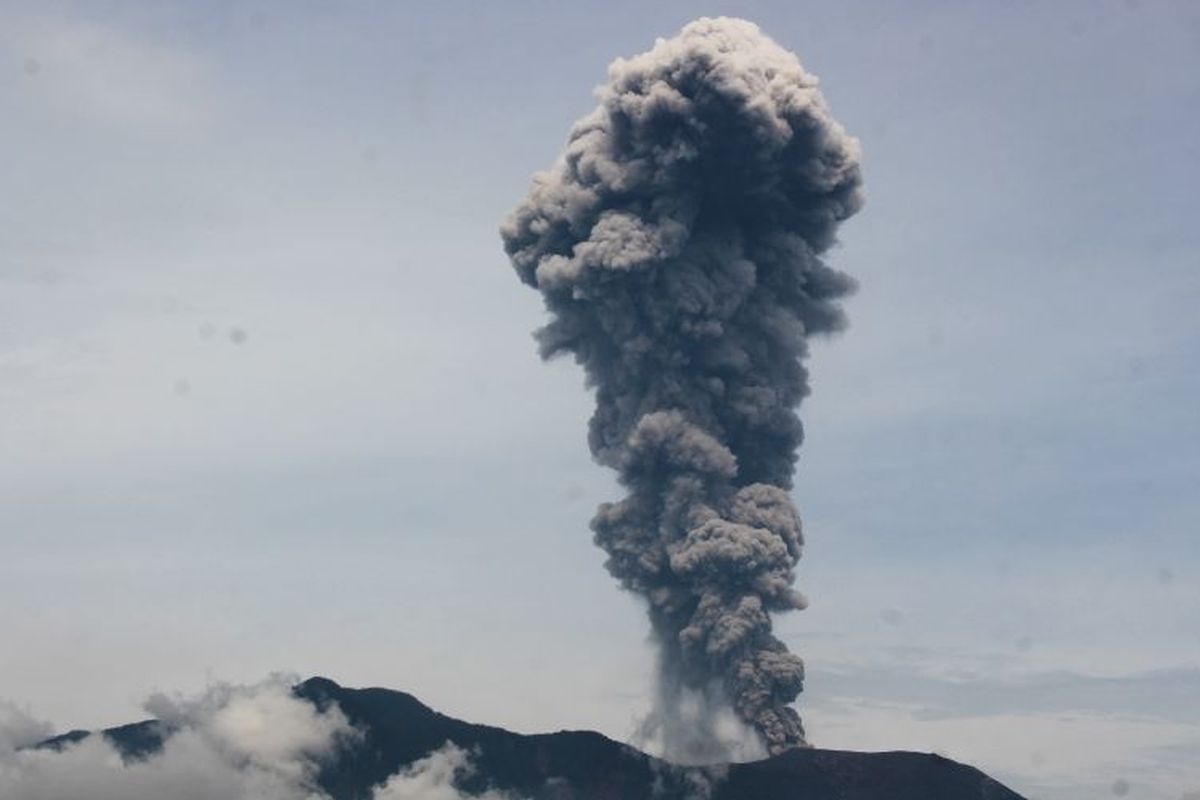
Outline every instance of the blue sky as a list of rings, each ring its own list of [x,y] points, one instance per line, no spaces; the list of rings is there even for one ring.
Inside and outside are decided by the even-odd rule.
[[[0,172],[0,576],[0,694],[67,728],[128,722],[151,689],[196,690],[215,678],[253,682],[274,669],[407,689],[448,713],[525,730],[590,727],[623,739],[648,704],[651,661],[641,609],[609,579],[586,528],[595,504],[617,494],[611,475],[589,461],[584,433],[591,402],[572,363],[539,364],[529,334],[543,318],[538,299],[511,274],[496,231],[537,170],[549,166],[613,57],[636,54],[703,13],[751,18],[819,75],[834,114],[863,144],[868,201],[831,260],[860,280],[847,333],[816,346],[796,493],[809,541],[799,580],[812,608],[778,620],[781,634],[810,664],[800,709],[818,746],[936,750],[983,767],[1033,798],[1097,798],[1125,780],[1131,797],[1176,799],[1200,789],[1200,498],[1194,490],[1200,470],[1200,235],[1194,221],[1200,157],[1200,10],[1188,3],[550,3],[5,3],[0,6]]]

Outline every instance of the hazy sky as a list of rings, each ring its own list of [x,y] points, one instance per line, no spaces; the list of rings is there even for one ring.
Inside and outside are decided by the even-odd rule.
[[[832,263],[860,279],[847,333],[816,346],[796,493],[809,540],[799,579],[812,608],[779,619],[779,632],[810,666],[800,710],[818,747],[935,750],[982,767],[1033,798],[1089,800],[1128,788],[1128,797],[1175,800],[1200,789],[1200,228],[1200,6],[1186,2],[732,3],[0,2],[0,619],[0,694],[65,729],[130,722],[150,690],[197,690],[215,678],[254,682],[275,669],[409,690],[446,713],[523,730],[591,727],[624,739],[648,703],[652,663],[642,611],[607,575],[586,526],[597,502],[618,496],[610,474],[590,461],[584,433],[592,402],[573,363],[540,364],[529,333],[544,319],[538,298],[512,275],[496,231],[537,170],[549,166],[614,56],[637,54],[703,13],[749,17],[818,74],[835,116],[863,143],[868,206],[845,226]]]

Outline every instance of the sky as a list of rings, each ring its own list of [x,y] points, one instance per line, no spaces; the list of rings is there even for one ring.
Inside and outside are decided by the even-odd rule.
[[[1185,2],[787,2],[637,3],[29,2],[0,0],[0,505],[0,695],[60,730],[131,722],[152,691],[201,691],[216,680],[253,683],[276,671],[408,690],[445,713],[523,731],[593,728],[623,741],[649,706],[653,658],[642,608],[611,581],[586,526],[597,503],[620,496],[611,473],[590,461],[585,435],[592,402],[574,363],[540,363],[530,333],[546,319],[537,296],[517,281],[497,234],[537,170],[549,167],[615,57],[635,55],[700,15],[750,18],[818,75],[834,115],[862,144],[868,201],[828,260],[859,280],[847,332],[815,344],[796,492],[808,540],[798,579],[811,608],[777,618],[777,632],[809,665],[799,709],[816,746],[934,751],[981,767],[1032,799],[1181,798],[1200,792],[1200,414],[1200,239],[1193,188],[1200,183],[1200,8]]]

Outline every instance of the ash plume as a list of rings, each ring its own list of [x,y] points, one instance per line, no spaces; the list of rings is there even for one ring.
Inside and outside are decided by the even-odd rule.
[[[595,460],[616,470],[628,496],[600,507],[592,523],[596,543],[608,553],[607,567],[624,588],[644,596],[660,653],[658,722],[667,749],[702,753],[719,711],[731,707],[773,753],[806,743],[794,702],[803,685],[803,662],[772,634],[771,613],[803,608],[807,602],[792,586],[802,544],[800,518],[788,494],[803,430],[795,408],[809,391],[804,365],[808,337],[840,330],[845,320],[837,301],[855,288],[852,279],[826,265],[819,257],[834,244],[837,225],[860,209],[862,197],[857,143],[832,119],[813,78],[794,57],[744,20],[704,17],[644,54],[612,63],[595,111],[574,124],[564,153],[549,171],[536,175],[528,195],[501,229],[505,248],[521,280],[540,291],[552,320],[535,334],[544,358],[570,353],[583,366],[597,402],[588,437]],[[702,708],[681,724],[685,694]]]

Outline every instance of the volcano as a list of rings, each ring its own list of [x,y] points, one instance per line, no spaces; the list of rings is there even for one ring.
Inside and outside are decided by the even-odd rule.
[[[531,735],[517,734],[500,728],[469,723],[440,714],[408,693],[380,688],[351,689],[317,676],[294,686],[293,695],[323,710],[335,704],[361,734],[321,765],[317,782],[333,800],[371,800],[373,790],[399,771],[451,743],[472,754],[474,769],[457,781],[459,791],[468,796],[491,790],[516,798],[539,800],[1022,800],[1021,796],[974,768],[937,755],[912,752],[858,752],[799,747],[756,762],[698,767],[673,765],[592,731],[568,731]],[[40,747],[62,749],[93,735],[101,735],[127,760],[143,759],[159,751],[170,731],[156,719],[95,732],[75,731],[42,742]]]

